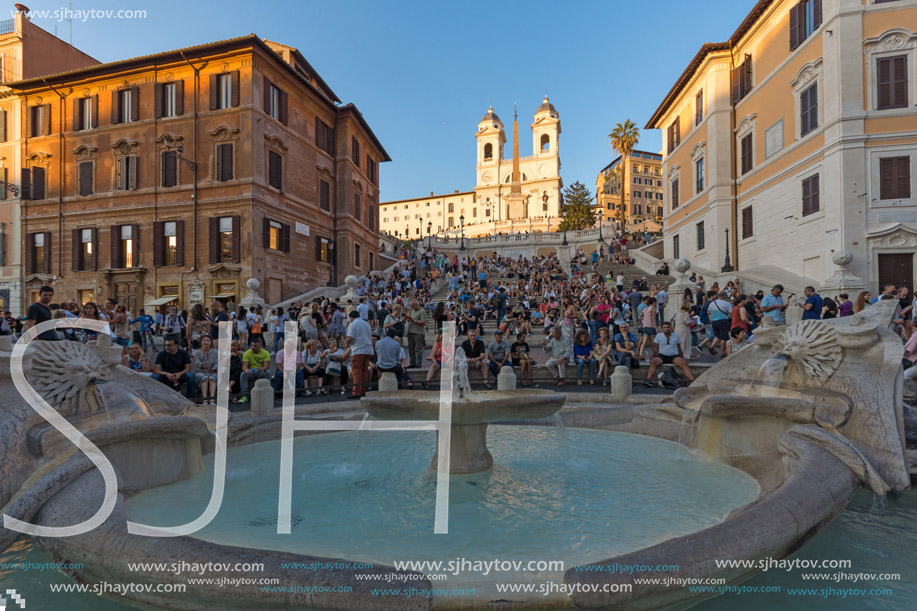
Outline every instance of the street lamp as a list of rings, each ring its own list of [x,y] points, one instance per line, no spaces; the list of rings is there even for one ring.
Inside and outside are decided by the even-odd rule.
[[[459,251],[464,251],[466,250],[464,242],[464,215],[460,215],[459,221],[460,219],[461,233],[461,241]]]
[[[723,267],[721,268],[721,272],[725,273],[735,271],[730,261],[729,246],[729,228],[725,228],[726,236],[726,246],[725,263]]]
[[[432,221],[431,221],[429,222],[428,223],[427,229],[428,235],[428,249],[432,249]]]
[[[410,242],[410,237],[409,226],[406,226],[405,231],[405,242],[408,243]]]
[[[331,287],[336,286],[335,277],[336,268],[335,267],[335,254],[334,252],[335,244],[334,240],[329,240],[327,244],[327,248],[329,261],[330,265],[329,270],[329,275],[328,286]]]
[[[563,238],[562,245],[566,246],[568,245],[566,233],[566,228],[567,230],[565,219],[566,213],[564,205],[560,205],[560,214],[562,219],[563,233]]]
[[[599,233],[598,242],[603,244],[602,227],[603,215],[604,211],[600,208],[598,212],[599,218]]]

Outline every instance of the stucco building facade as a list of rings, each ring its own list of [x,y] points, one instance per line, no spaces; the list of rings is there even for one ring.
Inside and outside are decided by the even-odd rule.
[[[703,45],[645,127],[664,130],[665,257],[688,257],[696,267],[719,271],[724,264],[728,245],[732,266],[745,271],[770,265],[821,283],[833,273],[832,254],[846,249],[855,257],[848,269],[874,289],[886,282],[911,285],[917,239],[917,199],[910,183],[917,168],[917,59],[917,3],[913,0],[760,0],[728,41]]]

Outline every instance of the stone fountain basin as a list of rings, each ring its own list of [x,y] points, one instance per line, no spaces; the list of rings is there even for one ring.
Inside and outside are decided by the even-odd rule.
[[[559,411],[564,404],[565,396],[548,390],[515,390],[511,391],[489,391],[475,392],[469,397],[452,400],[452,423],[457,425],[489,423],[508,420],[535,420],[548,417]],[[392,391],[371,393],[361,399],[361,406],[374,418],[382,420],[438,420],[440,416],[440,391]]]

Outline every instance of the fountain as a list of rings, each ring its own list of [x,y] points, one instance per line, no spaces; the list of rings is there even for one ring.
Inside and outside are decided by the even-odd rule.
[[[296,439],[291,534],[278,534],[277,488],[282,415],[230,414],[225,503],[211,524],[188,536],[151,538],[127,532],[127,520],[170,526],[196,519],[210,500],[215,441],[202,413],[165,386],[119,367],[115,350],[99,346],[29,345],[24,362],[26,372],[54,371],[53,363],[67,362],[73,374],[30,380],[49,405],[97,446],[116,469],[118,491],[111,514],[95,530],[71,537],[36,536],[32,539],[49,560],[83,563],[69,574],[80,583],[163,583],[164,574],[130,570],[128,563],[204,559],[217,563],[261,563],[259,577],[313,588],[347,586],[347,592],[297,594],[189,583],[183,597],[138,589],[121,599],[131,604],[165,608],[382,609],[478,609],[505,598],[491,581],[552,581],[564,591],[512,594],[514,609],[640,609],[690,606],[709,594],[645,582],[665,572],[611,573],[595,568],[604,565],[679,566],[679,578],[722,579],[731,585],[751,577],[756,570],[718,567],[716,559],[781,559],[794,552],[842,511],[861,485],[879,494],[908,487],[902,408],[901,342],[885,328],[894,304],[881,302],[856,316],[758,330],[756,342],[708,370],[693,384],[658,405],[579,404],[560,413],[566,396],[545,391],[471,391],[460,355],[442,392],[372,392],[360,404],[373,419],[349,423],[350,432],[303,431]],[[9,399],[0,414],[0,501],[5,515],[42,526],[61,527],[89,519],[107,500],[103,474],[17,395],[7,368],[0,370],[0,389]],[[476,597],[383,598],[372,592],[400,580],[422,590],[436,584],[429,575],[391,566],[398,559],[440,560],[474,555],[505,558],[560,558],[565,568],[458,580],[448,585],[479,588]],[[423,431],[383,430],[400,421],[428,421],[450,432],[450,530],[446,536],[432,529],[439,451],[433,452],[432,425]],[[544,449],[567,431],[570,459]],[[0,552],[20,535],[6,527],[0,531]],[[9,364],[9,342],[0,337],[0,360]],[[211,579],[240,577],[229,570],[207,574]],[[369,561],[375,564],[369,571],[347,563]],[[343,568],[323,569],[327,562],[340,562]],[[311,415],[297,406],[296,418]]]
[[[543,390],[481,391],[472,393],[468,375],[468,367],[464,351],[457,350],[454,357],[454,364],[451,368],[447,355],[442,375],[452,371],[452,391],[450,399],[452,404],[450,430],[450,474],[478,473],[492,468],[493,458],[487,446],[487,430],[490,423],[510,420],[517,421],[536,420],[550,417],[558,412],[564,404],[565,395]],[[438,391],[390,391],[370,393],[361,400],[362,407],[376,420],[423,421],[438,421],[444,401]],[[439,451],[438,445],[430,466],[432,470],[437,470]]]

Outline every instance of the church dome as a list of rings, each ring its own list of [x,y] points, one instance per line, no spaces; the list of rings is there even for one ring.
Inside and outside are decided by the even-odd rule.
[[[502,122],[493,109],[491,105],[487,112],[481,120],[480,123],[491,122],[498,123],[502,124]]]
[[[557,114],[556,108],[550,103],[549,99],[546,94],[542,103],[536,112],[536,115],[545,112],[552,113],[555,117]]]

